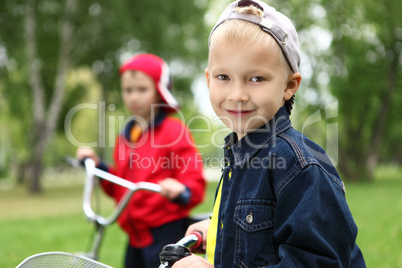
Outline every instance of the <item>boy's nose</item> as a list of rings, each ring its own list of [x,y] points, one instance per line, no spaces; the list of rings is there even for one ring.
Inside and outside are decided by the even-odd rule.
[[[135,101],[139,99],[139,95],[138,92],[131,92],[131,94],[129,96],[130,100]]]
[[[243,86],[239,84],[235,84],[231,91],[231,92],[228,97],[230,101],[239,102],[246,102],[249,100],[249,96]]]

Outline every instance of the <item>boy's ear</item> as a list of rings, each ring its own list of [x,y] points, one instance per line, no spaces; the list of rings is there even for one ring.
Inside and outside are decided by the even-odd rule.
[[[285,101],[290,100],[292,97],[297,91],[300,85],[301,81],[301,74],[297,72],[298,73],[294,73],[289,76],[287,84],[285,89],[284,96]]]
[[[210,79],[209,70],[207,67],[204,72],[205,72],[205,75],[208,89],[210,86]]]

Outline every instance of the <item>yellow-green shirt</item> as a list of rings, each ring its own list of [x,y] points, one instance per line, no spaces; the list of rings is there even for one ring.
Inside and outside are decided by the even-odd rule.
[[[213,209],[213,211],[211,221],[209,225],[207,236],[207,250],[206,248],[207,256],[207,261],[211,263],[213,266],[214,262],[214,258],[216,245],[216,240],[218,227],[218,223],[219,209],[220,205],[222,188],[223,183],[223,179],[222,177],[219,187],[219,188]]]
[[[219,209],[221,200],[221,195],[223,182],[224,180],[222,175],[217,195],[213,209],[213,211],[211,221],[209,225],[207,236],[207,260],[212,264],[214,264],[214,259],[216,244],[216,239],[217,235],[218,227]],[[231,178],[232,172],[230,171],[228,175],[229,179]],[[221,226],[222,230],[223,226]]]

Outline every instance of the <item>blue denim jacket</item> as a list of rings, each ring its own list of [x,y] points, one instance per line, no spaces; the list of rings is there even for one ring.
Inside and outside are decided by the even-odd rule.
[[[357,228],[346,202],[344,184],[323,149],[292,128],[287,110],[283,106],[271,121],[261,128],[248,134],[239,141],[233,132],[225,138],[225,165],[220,183],[223,183],[219,213],[215,257],[215,267],[320,267],[324,268],[339,267],[366,267],[361,251],[356,244]]]

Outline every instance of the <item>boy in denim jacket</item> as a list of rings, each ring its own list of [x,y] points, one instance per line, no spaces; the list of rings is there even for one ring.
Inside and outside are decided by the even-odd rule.
[[[337,172],[324,150],[299,132],[293,129],[289,118],[295,94],[302,80],[299,71],[300,59],[297,32],[288,18],[263,2],[242,0],[230,4],[220,17],[211,33],[209,41],[209,63],[205,72],[213,108],[224,124],[234,131],[225,138],[225,165],[217,193],[211,219],[190,226],[188,232],[201,231],[204,235],[203,245],[207,252],[207,260],[195,255],[187,257],[176,263],[173,267],[309,267],[366,267],[361,251],[356,244],[357,228],[346,201],[344,185]]]

